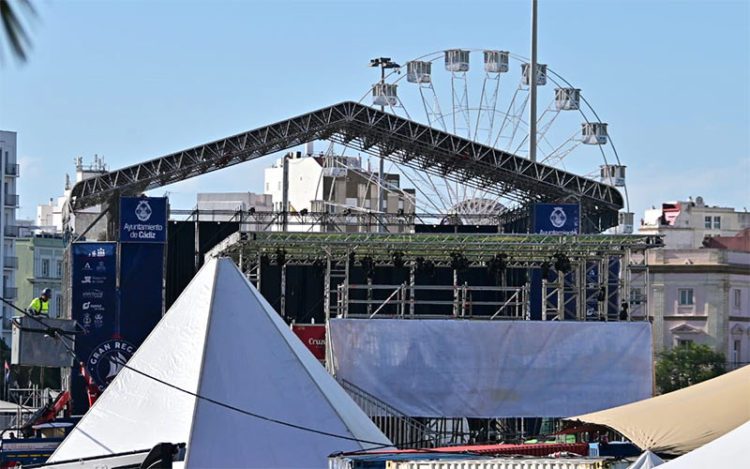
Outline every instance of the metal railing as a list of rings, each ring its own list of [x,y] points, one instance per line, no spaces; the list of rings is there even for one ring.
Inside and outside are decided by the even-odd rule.
[[[385,285],[347,284],[343,283],[337,286],[335,291],[337,300],[336,313],[343,317],[359,318],[364,317],[371,319],[376,317],[397,318],[417,317],[422,319],[432,318],[458,317],[462,318],[523,320],[530,319],[528,287],[504,287],[457,285],[409,285],[405,283],[398,285]],[[428,314],[423,313],[425,309],[429,310]]]
[[[8,193],[4,194],[4,205],[7,207],[18,207],[20,199],[19,195],[15,194],[6,194]]]
[[[434,447],[438,436],[432,432],[430,428],[413,418],[408,416],[386,403],[373,396],[350,382],[340,379],[339,382],[355,402],[397,448],[425,448]]]
[[[19,176],[20,174],[20,168],[19,164],[6,163],[5,168],[5,175],[12,176]]]
[[[9,225],[5,225],[4,228],[3,233],[4,231],[4,236],[9,237],[18,237],[19,233],[19,226]]]

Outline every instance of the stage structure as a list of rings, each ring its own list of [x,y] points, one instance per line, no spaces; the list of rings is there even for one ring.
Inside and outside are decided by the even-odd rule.
[[[623,197],[615,187],[485,145],[354,102],[345,102],[220,140],[167,155],[79,182],[73,187],[67,208],[68,213],[101,203],[109,204],[109,220],[116,220],[116,198],[125,195],[138,195],[146,191],[264,156],[315,140],[329,140],[393,162],[443,177],[496,194],[516,203],[516,208],[527,207],[536,202],[573,202],[581,205],[583,232],[600,232],[618,224],[618,211],[624,206]]]
[[[517,234],[417,234],[238,232],[228,237],[210,252],[206,257],[231,256],[247,276],[262,292],[264,281],[280,285],[279,314],[286,317],[287,284],[287,268],[294,266],[316,267],[323,271],[323,312],[326,320],[332,317],[397,317],[401,318],[452,317],[491,319],[594,320],[630,320],[629,307],[631,271],[643,268],[646,250],[661,245],[659,237],[632,235],[587,235],[573,236]],[[399,284],[378,284],[372,280],[378,267],[401,271],[404,281]],[[464,273],[477,268],[496,280],[490,285],[470,285]],[[442,269],[452,272],[452,284],[435,285],[431,273]],[[537,272],[542,276],[541,291],[531,289],[531,272]],[[355,267],[361,283],[353,282]],[[272,278],[264,271],[273,266]]]

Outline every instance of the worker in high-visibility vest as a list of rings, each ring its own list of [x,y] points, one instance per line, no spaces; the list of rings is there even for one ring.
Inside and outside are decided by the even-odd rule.
[[[52,293],[51,289],[47,288],[42,291],[39,297],[33,299],[29,306],[26,310],[31,314],[37,316],[42,316],[49,317],[49,302]]]

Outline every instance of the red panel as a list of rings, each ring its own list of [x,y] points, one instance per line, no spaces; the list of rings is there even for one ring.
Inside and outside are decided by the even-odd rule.
[[[555,443],[545,444],[507,444],[485,445],[451,446],[447,447],[435,448],[428,450],[432,452],[459,453],[472,453],[482,455],[524,455],[540,457],[544,457],[553,453],[562,452],[570,452],[584,456],[588,456],[588,443]],[[390,451],[393,453],[399,453],[420,452],[420,450],[402,450],[398,451]]]
[[[292,326],[292,330],[317,359],[321,360],[325,360],[325,344],[326,330],[325,325],[298,325],[296,324]]]

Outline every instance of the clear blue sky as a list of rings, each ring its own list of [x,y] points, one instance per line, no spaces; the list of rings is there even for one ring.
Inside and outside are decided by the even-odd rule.
[[[32,217],[37,204],[61,193],[65,172],[72,172],[74,156],[102,155],[113,169],[342,101],[361,98],[378,73],[366,66],[370,58],[387,54],[400,62],[431,51],[457,47],[502,49],[528,56],[529,1],[329,1],[265,2],[243,1],[35,1],[40,16],[32,27],[34,46],[26,65],[6,60],[0,69],[0,129],[17,131],[22,175],[19,181],[22,217]],[[582,89],[604,121],[608,122],[621,158],[628,168],[630,199],[638,221],[644,209],[660,202],[702,195],[708,204],[750,208],[750,1],[576,1],[540,0],[539,58]],[[190,208],[196,191],[239,190],[261,191],[262,169],[271,162],[266,159],[172,186],[174,206]]]

